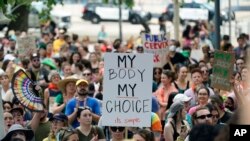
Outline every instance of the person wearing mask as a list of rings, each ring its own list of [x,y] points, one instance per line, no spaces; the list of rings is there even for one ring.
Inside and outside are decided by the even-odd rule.
[[[207,37],[206,33],[204,31],[200,31],[199,36],[200,37],[199,40],[200,38],[199,43],[200,48],[206,45],[208,45],[211,52],[214,52],[214,48],[212,43]]]

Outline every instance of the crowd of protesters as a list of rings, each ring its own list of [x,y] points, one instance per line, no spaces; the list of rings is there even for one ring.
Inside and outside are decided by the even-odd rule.
[[[246,90],[250,90],[249,78],[248,74],[249,70],[246,65],[247,59],[247,51],[250,44],[248,35],[243,33],[238,36],[237,40],[237,44],[233,45],[230,40],[228,35],[224,35],[221,41],[220,49],[215,47],[213,26],[209,27],[206,23],[201,22],[193,26],[187,25],[183,32],[182,41],[169,39],[169,52],[166,53],[167,60],[162,67],[153,67],[152,102],[151,127],[147,128],[140,128],[110,127],[102,126],[102,111],[104,63],[103,56],[106,53],[143,53],[143,49],[141,39],[130,40],[126,43],[120,39],[116,39],[112,43],[107,39],[108,35],[103,26],[95,43],[91,43],[88,37],[81,38],[76,34],[71,35],[64,29],[56,29],[50,30],[42,29],[41,37],[36,39],[36,46],[35,51],[24,55],[18,53],[18,46],[17,37],[28,35],[24,32],[15,31],[0,39],[0,59],[1,63],[0,76],[1,94],[4,113],[4,129],[7,135],[1,140],[6,141],[27,141],[31,140],[40,141],[102,141],[106,140],[119,141],[126,139],[133,139],[137,141],[188,141],[214,140],[219,133],[228,123],[241,103],[241,99],[239,95],[245,95]],[[14,72],[21,68],[24,69],[28,76],[41,87],[43,92],[39,94],[44,100],[44,112],[38,112],[30,111],[22,105],[14,95],[11,89],[11,82]],[[232,91],[224,91],[212,87],[211,82],[213,71],[214,53],[217,49],[235,54],[234,71],[231,82],[232,87]]]

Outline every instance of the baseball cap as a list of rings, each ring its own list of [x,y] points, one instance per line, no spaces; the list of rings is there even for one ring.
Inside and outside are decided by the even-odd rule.
[[[32,53],[31,57],[30,58],[31,60],[35,58],[40,58],[38,53]]]
[[[77,86],[81,83],[86,83],[84,84],[89,85],[87,80],[83,79],[81,79],[76,82],[76,86]]]
[[[187,102],[191,100],[192,98],[193,97],[189,97],[183,94],[180,94],[180,93],[176,95],[173,100],[174,104],[176,102],[182,101],[180,102]]]
[[[54,115],[52,115],[54,116],[50,118],[49,121],[57,120],[62,121],[68,121],[68,117],[64,114],[63,113],[59,113]]]

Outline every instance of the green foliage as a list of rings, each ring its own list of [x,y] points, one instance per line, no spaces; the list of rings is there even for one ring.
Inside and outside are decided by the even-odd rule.
[[[53,8],[53,6],[57,4],[57,0],[0,0],[0,12],[2,11],[5,16],[12,20],[14,20],[17,18],[15,17],[21,16],[17,14],[15,15],[12,13],[15,9],[22,5],[27,5],[27,8],[30,8],[32,2],[35,1],[42,1],[46,8],[41,11],[38,15],[41,23],[43,23],[50,19],[50,12]],[[60,2],[60,4],[63,4],[62,0]]]
[[[125,0],[125,4],[129,7],[132,8],[134,5],[134,0]]]

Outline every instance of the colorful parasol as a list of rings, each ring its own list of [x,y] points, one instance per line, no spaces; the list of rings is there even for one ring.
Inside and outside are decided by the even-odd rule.
[[[14,73],[12,80],[12,90],[15,96],[19,101],[21,104],[27,108],[32,111],[42,112],[44,109],[43,99],[40,97],[38,92],[35,88],[36,86],[35,84],[22,69],[21,69]]]

